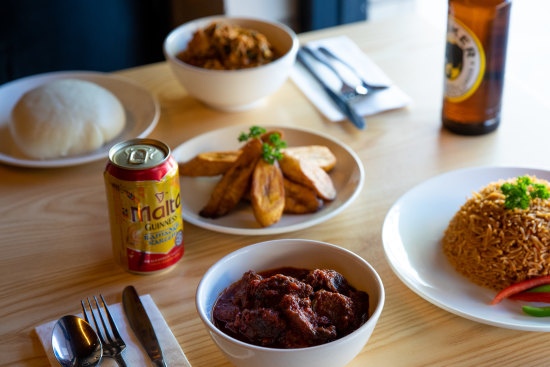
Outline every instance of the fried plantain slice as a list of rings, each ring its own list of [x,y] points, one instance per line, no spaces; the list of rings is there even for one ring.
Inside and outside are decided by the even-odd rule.
[[[311,161],[319,166],[328,173],[336,165],[337,161],[336,156],[332,152],[327,146],[317,145],[309,145],[307,146],[301,146],[285,148],[283,151],[283,154],[290,154],[300,159],[306,159]]]
[[[223,174],[233,165],[241,153],[240,149],[239,151],[202,152],[189,161],[183,163],[179,163],[179,171],[180,175],[193,177],[204,176],[214,176]]]
[[[283,154],[283,158],[279,162],[282,171],[284,176],[293,181],[301,184],[314,190],[318,196],[325,200],[333,200],[336,196],[336,191],[329,175],[319,166],[306,159],[300,159],[288,154]]]
[[[276,160],[273,164],[270,164],[263,159],[260,159],[255,166],[253,173],[250,193],[253,212],[256,219],[263,227],[269,226],[279,221],[282,215],[285,205],[285,192],[282,173]]]
[[[314,213],[324,206],[323,200],[318,197],[313,189],[307,187],[284,178],[285,202],[284,213],[293,214],[301,214]]]
[[[198,214],[208,218],[217,218],[226,214],[235,207],[242,197],[245,191],[249,186],[250,177],[257,162],[260,158],[262,149],[262,142],[258,139],[251,139],[241,150],[241,154],[231,167],[222,177],[214,188],[209,200],[205,207]]]

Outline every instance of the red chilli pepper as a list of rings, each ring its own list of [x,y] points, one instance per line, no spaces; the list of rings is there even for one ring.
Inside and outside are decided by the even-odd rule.
[[[550,303],[550,292],[538,292],[524,291],[526,292],[521,292],[510,296],[509,298],[514,300],[518,300],[532,302],[537,302]]]
[[[494,305],[509,297],[513,295],[524,291],[531,288],[546,284],[550,284],[550,275],[530,279],[517,283],[513,284],[505,288],[498,293],[491,302],[490,304]]]

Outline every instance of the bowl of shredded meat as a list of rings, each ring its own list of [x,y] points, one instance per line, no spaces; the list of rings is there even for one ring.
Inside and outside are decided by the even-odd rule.
[[[294,63],[298,47],[298,40],[295,33],[288,27],[280,23],[250,18],[238,18],[222,16],[213,16],[193,20],[174,29],[164,40],[164,55],[173,73],[188,94],[210,107],[226,111],[236,111],[249,109],[255,107],[266,97],[277,91],[286,80]]]
[[[372,266],[359,256],[342,247],[323,242],[299,239],[283,239],[263,242],[242,248],[222,258],[206,272],[198,286],[196,296],[196,307],[213,340],[231,363],[238,367],[264,366],[268,367],[323,366],[332,367],[345,366],[364,348],[374,329],[384,305],[385,295],[382,281]]]

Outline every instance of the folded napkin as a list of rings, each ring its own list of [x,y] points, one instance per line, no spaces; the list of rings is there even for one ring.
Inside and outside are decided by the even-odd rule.
[[[372,115],[387,110],[405,107],[410,102],[410,98],[396,86],[392,82],[376,64],[368,58],[352,40],[346,36],[340,36],[310,42],[306,45],[314,49],[323,46],[331,51],[356,69],[368,83],[391,85],[387,89],[371,92],[365,96],[353,99],[353,104],[359,114],[363,116]],[[296,62],[290,75],[293,81],[311,101],[322,114],[332,121],[345,120],[345,116],[330,99],[320,85],[300,63]],[[329,68],[315,60],[311,62],[321,77],[334,91],[339,91],[342,83],[338,77]]]
[[[191,366],[174,336],[152,298],[148,295],[139,296],[154,328],[168,366]],[[153,366],[152,363],[133,332],[124,315],[121,303],[107,305],[122,337],[126,344],[126,349],[123,353],[128,366]],[[35,328],[45,350],[51,366],[60,366],[54,355],[51,343],[52,331],[57,320],[54,320]],[[116,362],[110,358],[103,358],[100,364],[101,367],[111,366],[116,367]],[[82,313],[76,316],[82,317]]]

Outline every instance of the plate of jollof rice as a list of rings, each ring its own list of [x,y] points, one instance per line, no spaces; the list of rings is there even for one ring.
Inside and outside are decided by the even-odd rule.
[[[546,260],[546,241],[550,239],[545,230],[550,222],[546,212],[550,213],[550,204],[536,203],[539,207],[530,208],[531,212],[519,213],[505,212],[494,203],[502,199],[495,190],[503,181],[521,176],[530,176],[542,180],[550,181],[550,171],[533,168],[511,167],[475,167],[450,172],[432,178],[414,187],[397,200],[387,213],[382,230],[382,239],[386,257],[393,271],[411,290],[438,307],[465,318],[486,324],[513,329],[535,331],[550,331],[550,320],[532,317],[524,314],[520,308],[527,302],[508,300],[494,306],[489,305],[498,289],[529,274],[546,274],[550,268],[550,256]],[[458,251],[456,244],[443,246],[446,230],[448,235],[445,241],[466,244],[478,240],[477,247],[486,246],[482,251],[476,252],[464,244]],[[498,225],[486,218],[496,218],[511,225],[500,232],[495,229]],[[478,223],[465,225],[466,218],[477,218]],[[454,254],[449,254],[448,248],[454,248]],[[477,231],[477,235],[464,232]]]

